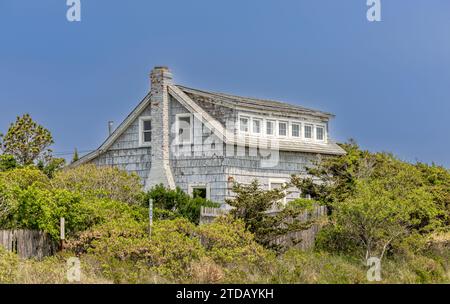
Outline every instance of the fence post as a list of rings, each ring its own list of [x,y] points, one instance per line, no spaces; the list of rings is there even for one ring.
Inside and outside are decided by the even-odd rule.
[[[60,242],[61,250],[64,250],[65,240],[65,220],[62,216],[60,219]]]
[[[153,199],[149,199],[149,237],[151,238],[152,233],[153,219]]]

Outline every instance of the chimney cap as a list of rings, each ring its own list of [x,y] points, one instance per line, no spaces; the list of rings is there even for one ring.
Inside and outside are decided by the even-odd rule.
[[[154,70],[164,70],[168,71],[170,69],[166,66],[156,66],[155,65]]]

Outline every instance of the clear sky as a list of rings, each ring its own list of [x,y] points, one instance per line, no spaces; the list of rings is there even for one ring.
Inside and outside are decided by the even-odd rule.
[[[166,65],[170,67],[177,83],[197,88],[286,101],[335,113],[337,117],[331,124],[332,136],[341,142],[354,137],[362,147],[375,151],[390,151],[404,160],[432,162],[450,166],[450,0],[382,0],[382,22],[369,23],[366,18],[366,0],[285,0],[281,1],[193,0],[167,1],[131,0],[82,0],[82,22],[69,23],[66,19],[67,6],[64,0],[0,0],[0,131],[4,132],[16,115],[28,112],[39,122],[51,130],[55,139],[54,150],[59,153],[72,152],[75,147],[82,151],[96,149],[107,136],[107,121],[114,120],[117,126],[146,94],[149,88],[148,73],[154,65]]]

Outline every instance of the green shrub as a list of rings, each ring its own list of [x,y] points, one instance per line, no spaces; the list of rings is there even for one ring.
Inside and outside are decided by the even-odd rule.
[[[163,185],[162,184],[154,186],[144,197],[143,205],[148,206],[150,198],[153,200],[154,207],[165,210],[168,210],[180,215],[188,219],[193,223],[198,224],[200,217],[200,211],[202,206],[207,207],[220,207],[220,204],[198,197],[193,198],[184,192],[179,187],[174,190],[168,189]]]
[[[54,188],[65,189],[79,194],[87,198],[97,198],[101,199],[105,198],[130,204],[139,204],[142,200],[142,187],[139,176],[131,174],[114,167],[98,167],[92,164],[88,164],[65,170],[58,172],[51,181]]]

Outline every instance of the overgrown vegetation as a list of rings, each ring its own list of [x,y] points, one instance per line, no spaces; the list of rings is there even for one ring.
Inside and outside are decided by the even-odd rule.
[[[18,228],[42,230],[58,240],[60,216],[66,219],[67,246],[65,250],[41,261],[19,259],[17,255],[0,248],[0,283],[66,283],[67,258],[74,256],[80,257],[83,283],[367,283],[366,258],[374,256],[382,258],[382,283],[428,283],[449,282],[450,240],[450,172],[445,168],[435,165],[405,163],[388,154],[362,151],[354,142],[342,146],[349,152],[345,156],[321,159],[314,167],[307,169],[313,178],[292,177],[292,182],[283,189],[265,190],[256,181],[249,185],[234,184],[235,198],[227,201],[234,208],[232,212],[208,224],[198,225],[200,206],[219,206],[198,196],[191,197],[179,189],[171,190],[159,185],[147,192],[143,191],[139,178],[115,168],[97,168],[91,164],[63,170],[60,165],[49,166],[53,159],[49,157],[43,167],[38,158],[24,162],[22,155],[5,151],[0,157],[0,229],[14,229]],[[313,221],[298,221],[296,217],[316,204],[327,205],[329,213],[317,238],[315,248],[308,251],[274,246],[274,240],[289,232],[303,230],[311,225]],[[292,202],[279,213],[271,214],[266,211],[277,205],[291,187],[298,187],[304,196],[311,196],[312,200],[302,198]],[[151,198],[154,204],[154,224],[150,236],[148,222],[148,203]],[[33,128],[13,127],[14,132],[21,130],[39,130],[26,116],[21,124],[29,124]]]

